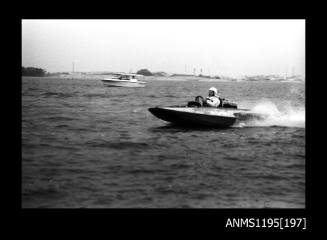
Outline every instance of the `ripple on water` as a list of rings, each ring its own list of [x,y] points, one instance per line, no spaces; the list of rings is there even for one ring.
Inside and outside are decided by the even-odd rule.
[[[51,97],[66,98],[72,97],[75,95],[73,94],[64,93],[58,92],[46,92],[42,94],[42,96],[47,97]]]
[[[126,149],[133,148],[137,149],[147,147],[149,146],[149,144],[145,142],[125,142],[121,141],[121,142],[112,141],[98,140],[94,140],[96,141],[92,141],[86,142],[86,145],[90,147],[110,148],[115,149]]]

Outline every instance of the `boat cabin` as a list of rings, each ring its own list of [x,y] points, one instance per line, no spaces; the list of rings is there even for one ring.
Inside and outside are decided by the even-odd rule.
[[[122,80],[137,80],[137,77],[142,76],[144,75],[134,74],[129,74],[119,73],[115,73],[112,78]]]

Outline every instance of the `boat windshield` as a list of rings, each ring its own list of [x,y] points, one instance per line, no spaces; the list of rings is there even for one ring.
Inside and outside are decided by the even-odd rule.
[[[130,80],[130,76],[128,75],[122,75],[122,79],[125,80]]]
[[[114,74],[113,73],[112,78],[117,78],[117,79],[121,77],[123,75],[119,74]]]
[[[137,75],[131,74],[119,74],[115,73],[117,74],[112,74],[112,78],[124,80],[137,80],[137,76],[136,78]]]

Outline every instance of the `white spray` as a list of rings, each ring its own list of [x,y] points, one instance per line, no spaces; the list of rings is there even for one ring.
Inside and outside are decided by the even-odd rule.
[[[277,126],[298,127],[305,127],[305,109],[303,106],[299,107],[293,106],[289,103],[283,103],[283,107],[279,110],[274,103],[268,101],[264,101],[255,105],[255,106],[251,108],[253,112],[266,115],[266,117],[264,120],[256,121],[250,125],[259,126]]]

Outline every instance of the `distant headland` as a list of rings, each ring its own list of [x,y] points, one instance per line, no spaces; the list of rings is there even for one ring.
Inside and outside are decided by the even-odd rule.
[[[22,76],[32,76],[43,77],[47,75],[47,73],[44,69],[40,68],[30,67],[22,67]]]

